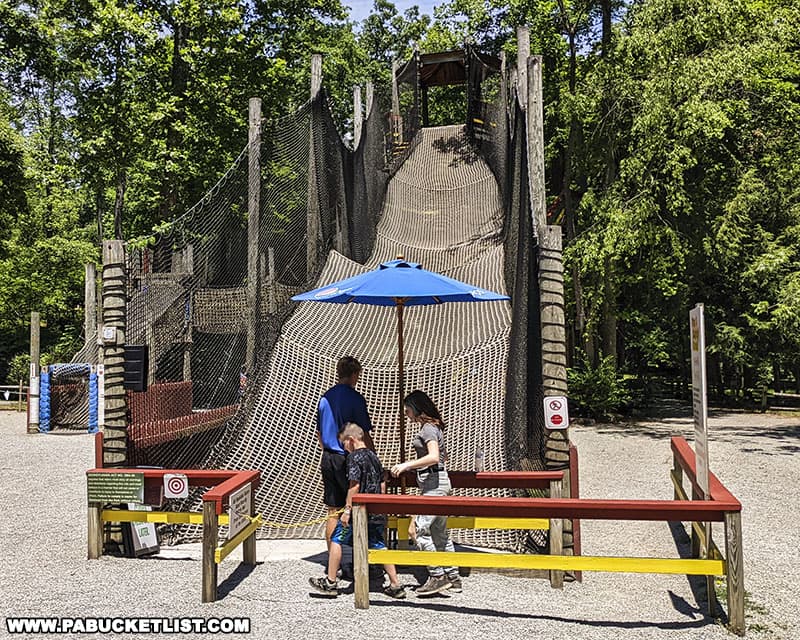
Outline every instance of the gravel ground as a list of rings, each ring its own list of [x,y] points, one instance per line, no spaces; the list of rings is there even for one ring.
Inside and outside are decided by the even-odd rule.
[[[703,615],[704,608],[686,577],[600,573],[584,574],[584,584],[567,583],[563,591],[553,591],[546,581],[475,572],[465,582],[463,594],[424,600],[392,601],[373,589],[369,611],[355,611],[351,594],[331,601],[310,596],[306,578],[320,574],[319,554],[296,559],[267,560],[243,577],[234,552],[220,567],[221,600],[211,604],[200,604],[200,564],[196,559],[170,560],[105,558],[86,561],[85,471],[93,463],[92,440],[88,435],[26,436],[23,414],[0,412],[0,510],[0,541],[4,554],[0,584],[0,616],[66,616],[251,617],[254,637],[313,639],[355,634],[363,638],[575,638],[712,639],[732,637],[720,623]],[[744,504],[743,521],[748,637],[788,640],[800,637],[800,616],[794,584],[798,562],[800,507],[796,498],[787,499],[782,488],[800,485],[800,416],[711,412],[710,431],[711,468]],[[655,420],[631,424],[575,426],[571,433],[580,453],[582,497],[671,499],[669,435],[693,435],[689,407],[678,407]],[[585,554],[676,557],[687,546],[685,534],[662,523],[587,522],[583,523],[583,550]],[[406,584],[416,584],[413,574],[400,574]],[[0,637],[8,636],[5,620],[0,628]],[[715,537],[722,541],[722,530],[715,527]]]

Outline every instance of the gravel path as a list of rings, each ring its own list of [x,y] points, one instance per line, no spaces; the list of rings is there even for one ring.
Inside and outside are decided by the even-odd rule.
[[[704,616],[687,577],[600,573],[584,574],[584,584],[568,583],[562,592],[552,590],[545,581],[474,572],[465,582],[463,594],[424,600],[393,601],[374,591],[369,611],[355,611],[351,594],[330,601],[310,596],[306,578],[320,573],[319,556],[264,561],[215,604],[200,604],[200,564],[195,560],[135,560],[107,557],[92,562],[86,560],[85,470],[94,462],[90,436],[26,436],[23,414],[0,412],[0,510],[0,542],[3,554],[0,587],[0,616],[144,616],[251,617],[253,637],[323,639],[352,634],[364,638],[568,638],[718,639],[734,637],[715,621]],[[800,417],[712,412],[710,444],[711,468],[744,504],[743,521],[748,637],[784,640],[800,638],[800,617],[794,580],[798,566],[800,507],[792,492],[787,499],[782,488],[796,489],[800,481]],[[582,497],[671,498],[669,435],[692,435],[688,408],[677,408],[674,415],[634,424],[576,426],[571,434],[580,452]],[[686,539],[661,523],[617,523],[596,521],[583,523],[583,549],[586,554],[676,557]],[[220,567],[220,581],[238,579],[236,552]],[[407,584],[416,584],[413,574],[400,574]],[[5,620],[0,627],[0,637],[7,636]],[[722,529],[714,533],[722,541]]]

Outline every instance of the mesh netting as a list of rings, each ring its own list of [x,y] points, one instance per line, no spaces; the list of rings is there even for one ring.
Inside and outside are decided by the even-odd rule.
[[[258,173],[246,148],[211,192],[198,204],[145,242],[128,244],[129,293],[127,343],[150,346],[149,390],[129,395],[128,463],[180,468],[209,467],[262,470],[255,508],[270,522],[297,523],[317,519],[323,514],[314,410],[319,396],[334,382],[336,360],[346,354],[356,355],[365,367],[358,389],[365,395],[374,424],[377,451],[387,467],[398,459],[396,320],[393,309],[358,305],[294,304],[288,299],[295,293],[363,272],[399,255],[448,276],[512,296],[512,303],[452,304],[406,309],[405,389],[424,389],[436,402],[446,419],[450,469],[471,469],[476,449],[484,449],[487,470],[542,469],[541,381],[536,264],[528,203],[525,120],[497,67],[469,51],[469,125],[419,129],[416,58],[398,73],[402,115],[402,148],[391,142],[399,126],[376,101],[367,115],[358,147],[351,151],[340,141],[324,92],[287,119],[262,123]],[[459,540],[519,550],[524,533],[458,531]],[[261,537],[321,537],[322,525],[262,528]],[[248,193],[259,197],[257,238],[248,219]]]

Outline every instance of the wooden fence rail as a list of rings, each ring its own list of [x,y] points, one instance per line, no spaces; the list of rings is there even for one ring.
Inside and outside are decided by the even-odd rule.
[[[564,570],[699,575],[726,575],[728,585],[728,612],[731,631],[744,636],[744,591],[742,579],[741,504],[712,473],[710,480],[710,500],[619,500],[562,498],[553,484],[549,498],[525,498],[356,494],[353,499],[355,608],[369,608],[368,565],[390,563],[401,565],[441,565],[533,569],[544,569],[563,574]],[[552,527],[553,521],[564,519],[594,519],[632,521],[648,521],[725,522],[726,557],[709,557],[704,559],[576,556],[562,556],[560,546],[550,549],[550,555],[531,555],[371,550],[367,549],[367,521],[369,513],[394,515],[423,514],[481,518],[550,518],[551,544],[555,536],[561,542],[560,529]],[[694,453],[683,438],[673,438],[672,446],[677,466],[696,487]]]

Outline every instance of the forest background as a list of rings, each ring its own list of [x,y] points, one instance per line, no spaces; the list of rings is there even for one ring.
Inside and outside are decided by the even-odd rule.
[[[706,305],[709,389],[717,402],[744,403],[786,390],[800,394],[800,2],[791,0],[450,0],[424,15],[417,6],[400,12],[389,0],[376,0],[369,16],[356,23],[340,0],[170,0],[0,0],[0,379],[12,383],[26,377],[30,311],[42,316],[42,363],[68,361],[82,344],[84,262],[99,263],[102,238],[134,238],[190,208],[218,179],[247,143],[247,98],[260,96],[266,118],[281,118],[308,100],[311,52],[322,52],[324,79],[343,138],[351,139],[352,87],[372,79],[380,93],[389,86],[392,59],[408,59],[415,46],[425,53],[459,48],[467,39],[485,53],[516,55],[516,25],[530,25],[531,51],[544,56],[546,173],[550,222],[563,225],[571,394],[595,415],[632,407],[660,389],[686,395],[689,383],[688,310],[700,301]],[[464,87],[447,87],[431,93],[431,125],[465,122]]]

